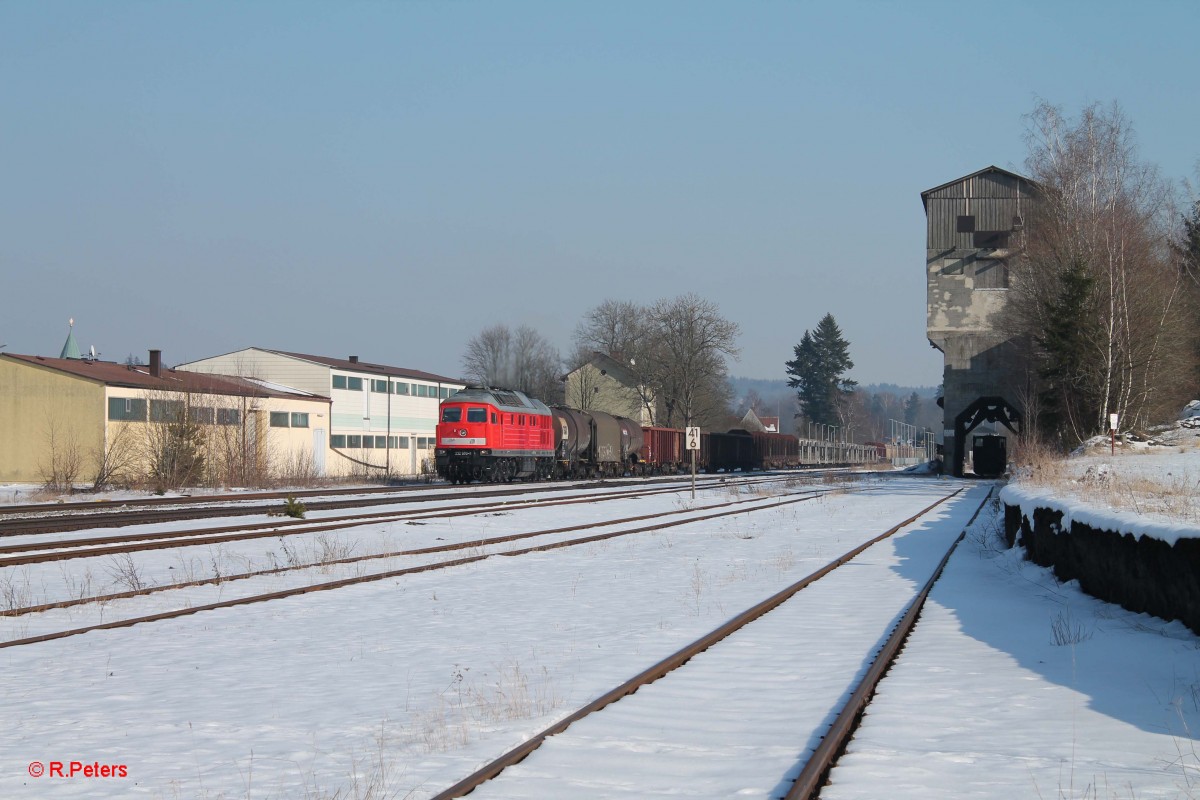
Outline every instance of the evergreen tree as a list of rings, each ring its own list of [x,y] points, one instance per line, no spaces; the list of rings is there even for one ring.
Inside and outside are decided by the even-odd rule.
[[[1196,334],[1200,329],[1200,200],[1192,204],[1191,215],[1182,215],[1182,240],[1177,249],[1181,271],[1184,278],[1184,291],[1188,304],[1188,312],[1192,325],[1192,342],[1193,366],[1190,376],[1193,397],[1200,392],[1200,334]]]
[[[916,425],[920,411],[921,399],[917,392],[913,391],[905,402],[904,407],[904,422],[911,425]]]
[[[1181,262],[1181,269],[1193,284],[1200,285],[1200,201],[1196,201],[1192,208],[1191,216],[1182,215],[1183,240],[1178,249]]]
[[[1090,311],[1093,279],[1084,261],[1077,259],[1059,277],[1059,288],[1056,296],[1045,305],[1044,316],[1047,321],[1043,332],[1034,339],[1044,355],[1038,372],[1044,383],[1041,398],[1051,430],[1070,430],[1081,439],[1090,419],[1096,417],[1098,405],[1104,401],[1096,392],[1086,366],[1090,363],[1087,329],[1082,321],[1094,316]]]
[[[795,358],[787,363],[788,385],[796,390],[803,414],[814,424],[844,425],[845,400],[853,391],[857,383],[842,376],[854,366],[848,355],[848,346],[832,315],[827,313],[812,332],[806,330],[799,344],[794,347]]]

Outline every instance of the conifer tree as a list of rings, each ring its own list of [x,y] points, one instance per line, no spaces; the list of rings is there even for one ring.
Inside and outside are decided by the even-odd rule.
[[[812,332],[806,330],[799,344],[794,347],[795,358],[787,363],[788,385],[798,390],[797,394],[803,415],[815,424],[844,425],[845,401],[855,388],[857,382],[844,378],[845,373],[854,366],[848,354],[848,346],[832,314],[827,313]]]

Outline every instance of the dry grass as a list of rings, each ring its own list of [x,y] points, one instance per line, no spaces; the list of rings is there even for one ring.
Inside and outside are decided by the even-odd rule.
[[[562,700],[554,690],[548,671],[543,667],[536,680],[532,680],[520,663],[511,659],[498,667],[492,676],[484,675],[481,683],[476,683],[470,673],[470,668],[457,665],[453,668],[449,684],[436,697],[431,707],[412,713],[412,724],[403,737],[426,752],[443,752],[465,746],[469,743],[473,732],[490,727],[494,722],[544,717],[562,705]]]
[[[1194,470],[1167,466],[1156,469],[1153,459],[1157,456],[1178,454],[1177,447],[1130,450],[1110,455],[1107,449],[1098,450],[1095,454],[1081,458],[1069,458],[1049,448],[1026,444],[1019,448],[1016,459],[1015,481],[1022,485],[1053,490],[1057,494],[1078,500],[1088,505],[1157,516],[1187,524],[1200,524],[1200,458]]]

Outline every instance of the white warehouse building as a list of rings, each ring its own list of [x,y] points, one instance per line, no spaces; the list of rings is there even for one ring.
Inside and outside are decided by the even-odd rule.
[[[327,437],[328,457],[325,461],[327,475],[342,476],[416,475],[431,470],[440,401],[466,386],[462,381],[425,372],[360,361],[357,356],[341,359],[253,347],[180,365],[176,369],[254,378],[331,399],[329,419],[312,422],[314,449]],[[283,415],[271,417],[272,426],[288,426],[289,420]]]

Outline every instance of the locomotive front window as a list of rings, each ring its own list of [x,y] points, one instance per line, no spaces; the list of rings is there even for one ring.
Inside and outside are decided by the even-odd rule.
[[[469,408],[467,414],[467,422],[479,423],[480,422],[487,422],[487,410],[483,408]]]
[[[461,421],[462,409],[461,407],[447,407],[443,409],[442,416],[442,421],[448,423],[456,423]]]

